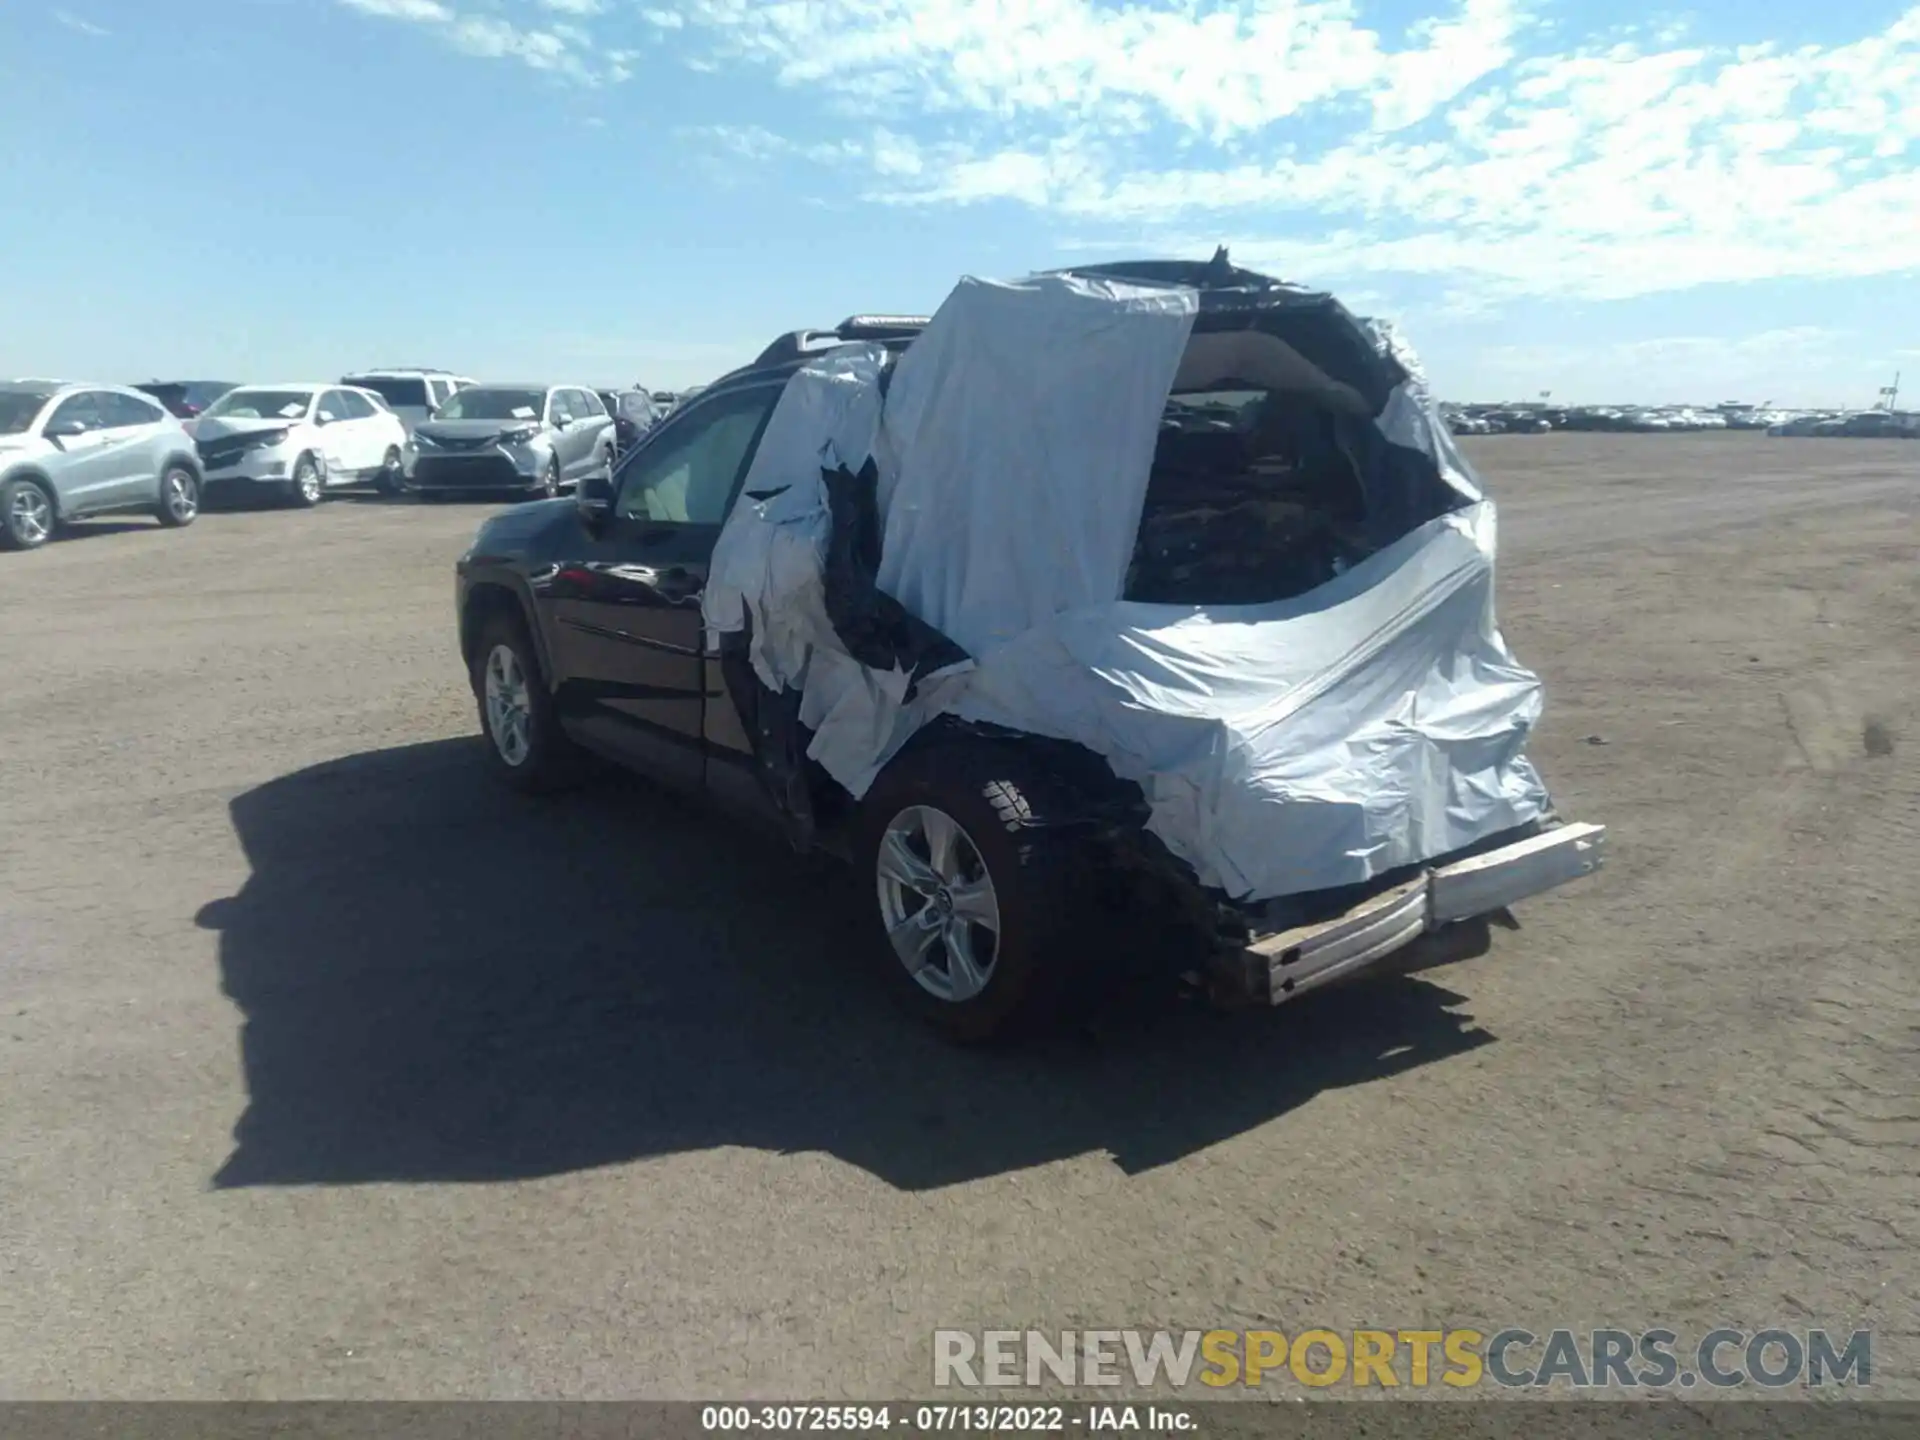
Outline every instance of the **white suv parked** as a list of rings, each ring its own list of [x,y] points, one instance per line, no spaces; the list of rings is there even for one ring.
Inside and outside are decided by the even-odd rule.
[[[456,375],[444,370],[420,367],[367,369],[341,378],[341,383],[377,393],[400,419],[410,438],[417,425],[431,418],[454,392],[476,383],[469,377]],[[414,466],[415,453],[410,442],[403,453],[403,474],[411,476]]]
[[[389,407],[402,421],[408,432],[438,409],[457,390],[475,383],[472,379],[441,370],[400,368],[368,370],[342,377],[341,384],[371,391],[381,396]]]
[[[406,428],[378,395],[370,391],[335,384],[244,385],[223,396],[202,414],[194,436],[209,491],[246,485],[272,487],[291,503],[305,507],[317,504],[329,489],[372,482],[389,491],[399,487],[407,441]]]

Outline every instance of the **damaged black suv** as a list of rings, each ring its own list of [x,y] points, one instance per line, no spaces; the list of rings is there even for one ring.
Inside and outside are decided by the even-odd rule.
[[[1097,986],[1110,966],[1099,936],[1155,934],[1158,958],[1228,999],[1275,1004],[1357,971],[1420,938],[1589,872],[1600,863],[1602,827],[1562,824],[1521,750],[1538,710],[1538,681],[1508,654],[1491,617],[1492,513],[1403,348],[1329,297],[1230,266],[1222,252],[1211,263],[1151,262],[1054,272],[1006,287],[965,281],[933,320],[873,315],[787,336],[677,410],[576,498],[519,505],[487,521],[456,569],[459,638],[494,770],[526,791],[576,782],[602,756],[776,826],[797,846],[845,858],[875,887],[874,952],[906,998],[955,1037],[980,1040],[1033,1027]],[[1036,603],[1025,634],[983,639],[959,595],[1025,545]],[[1134,436],[1117,463],[1073,480],[1063,433],[1111,443],[1116,429]],[[912,534],[914,507],[958,522]],[[1062,564],[1049,570],[1046,527],[1061,527]]]

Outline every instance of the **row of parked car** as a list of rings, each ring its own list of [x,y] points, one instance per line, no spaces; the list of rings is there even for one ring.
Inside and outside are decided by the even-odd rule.
[[[12,549],[37,549],[68,521],[110,513],[150,512],[168,527],[190,525],[211,493],[252,494],[302,508],[317,505],[334,489],[370,486],[386,494],[434,499],[464,492],[553,497],[591,474],[602,473],[684,397],[633,387],[605,390],[580,385],[483,383],[439,369],[366,370],[331,382],[238,385],[207,381],[157,381],[128,386],[30,378],[0,383],[0,543]]]
[[[1456,435],[1537,434],[1559,431],[1659,433],[1735,430],[1762,431],[1775,436],[1799,436],[1883,438],[1920,438],[1920,417],[1881,410],[1854,412],[1799,412],[1745,405],[1725,405],[1712,408],[1690,407],[1590,406],[1580,407],[1467,405],[1442,407],[1449,429]]]

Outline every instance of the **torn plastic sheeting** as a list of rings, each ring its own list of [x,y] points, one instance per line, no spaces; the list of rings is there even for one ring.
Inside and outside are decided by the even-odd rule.
[[[876,494],[878,467],[870,457],[856,475],[844,464],[821,473],[832,519],[824,570],[824,605],[838,641],[855,661],[872,670],[905,670],[909,677],[902,699],[911,703],[920,684],[932,675],[964,665],[970,657],[952,640],[916,616],[875,583],[880,555],[880,528]]]
[[[878,581],[881,587],[977,658],[1063,611],[1119,597],[1134,544],[1160,419],[1199,306],[1195,291],[1066,276],[1041,276],[1015,284],[963,279],[897,364],[885,408],[880,501],[885,524]]]
[[[744,495],[719,536],[703,598],[703,615],[715,650],[720,634],[748,632],[748,660],[758,681],[776,696],[799,691],[798,722],[812,734],[806,752],[853,794],[863,794],[880,768],[952,695],[954,678],[971,666],[965,653],[874,585],[871,534],[878,524],[873,455],[880,418],[886,353],[877,345],[852,345],[825,353],[793,376],[780,396],[744,482]],[[863,466],[835,500],[828,477],[843,470],[842,455]]]
[[[1522,749],[1541,708],[1539,681],[1514,660],[1491,625],[1493,515],[1485,503],[1435,520],[1314,592],[1275,605],[1216,608],[1121,604],[1066,614],[981,660],[954,712],[961,717],[1073,741],[1102,754],[1120,777],[1140,783],[1151,808],[1150,829],[1203,880],[1235,898],[1270,898],[1357,883],[1542,817],[1548,799]]]
[[[872,454],[882,406],[880,379],[887,357],[878,345],[852,345],[825,353],[791,378],[776,403],[743,483],[743,495],[718,537],[703,595],[703,617],[710,633],[709,648],[718,648],[713,636],[751,628],[750,659],[762,682],[776,691],[788,683],[799,684],[808,647],[833,633],[825,608],[824,569],[833,522],[821,472],[848,454],[859,464]]]
[[[1355,324],[1353,347],[1394,361],[1399,380],[1372,423],[1378,441],[1361,446],[1369,512],[1408,532],[1308,594],[1269,605],[1146,605],[1121,601],[1163,409],[1178,371],[1229,378],[1250,365],[1229,351],[1294,366],[1300,352],[1236,337],[1246,319],[1194,336],[1195,292],[1053,275],[1010,287],[963,281],[898,366],[883,404],[879,352],[856,346],[820,359],[789,383],[747,480],[750,493],[782,492],[736,511],[723,534],[707,599],[710,627],[752,611],[756,670],[768,684],[799,687],[811,756],[856,797],[918,727],[942,713],[1083,744],[1148,795],[1151,830],[1207,884],[1246,900],[1340,887],[1469,845],[1547,814],[1549,799],[1521,750],[1540,709],[1539,681],[1508,653],[1492,614],[1494,510],[1437,416],[1417,363],[1388,326],[1357,324],[1335,305],[1311,307],[1315,323]],[[881,521],[880,589],[975,658],[938,672],[908,700],[912,656],[884,670],[854,660],[824,601],[833,517],[821,470],[876,462]],[[1310,372],[1284,388],[1335,401],[1338,384]]]

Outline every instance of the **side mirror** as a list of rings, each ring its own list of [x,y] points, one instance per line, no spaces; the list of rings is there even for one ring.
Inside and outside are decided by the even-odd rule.
[[[65,420],[47,426],[44,433],[47,437],[57,439],[75,438],[86,433],[88,428],[83,420]]]
[[[590,530],[599,528],[611,517],[614,508],[615,490],[611,476],[595,473],[579,480],[576,490],[576,506],[583,522]]]

